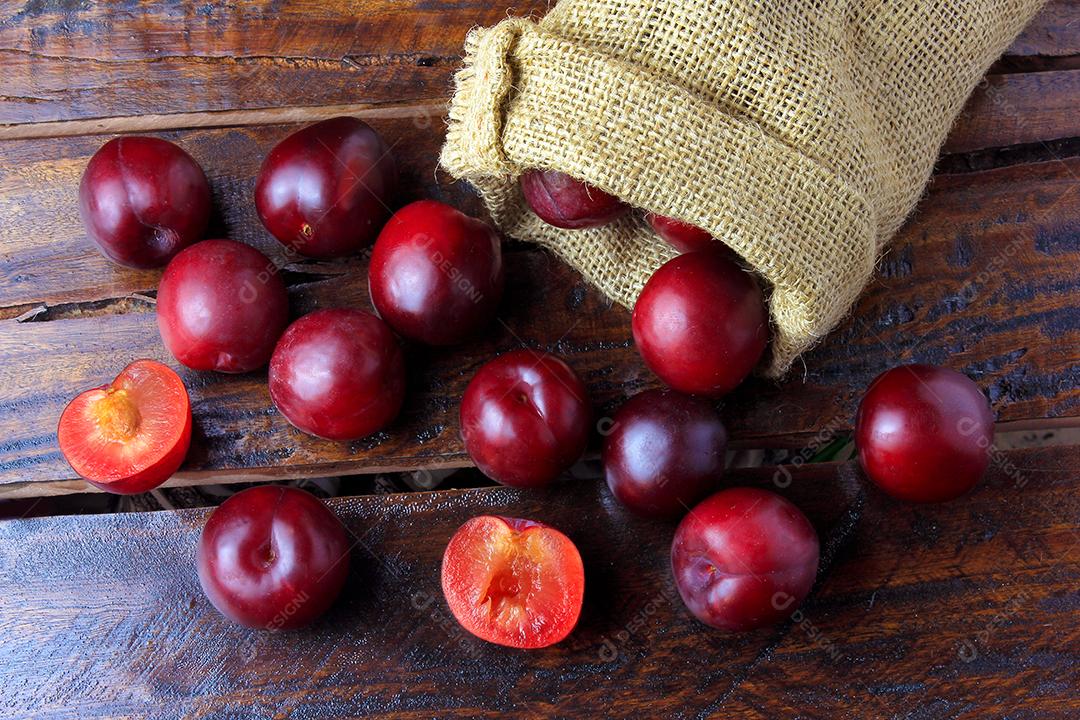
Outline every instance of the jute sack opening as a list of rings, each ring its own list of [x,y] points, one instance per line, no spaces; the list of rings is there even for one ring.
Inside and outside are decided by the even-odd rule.
[[[641,209],[701,226],[733,248],[771,285],[772,353],[766,373],[775,377],[843,318],[870,277],[878,255],[920,197],[947,131],[977,81],[1040,7],[1040,0],[562,0],[539,23],[515,18],[468,34],[464,69],[458,72],[441,163],[451,174],[474,184],[503,233],[549,247],[611,298],[630,309],[650,274],[675,254],[636,214],[596,230],[562,230],[546,225],[527,208],[516,178],[529,168],[555,169],[586,181]]]

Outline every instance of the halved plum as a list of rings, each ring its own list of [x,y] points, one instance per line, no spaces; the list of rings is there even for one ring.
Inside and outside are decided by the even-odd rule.
[[[66,406],[59,423],[58,438],[61,452],[74,470],[88,482],[105,491],[118,494],[134,494],[148,491],[160,485],[180,468],[190,446],[192,419],[189,397],[180,377],[169,367],[155,360],[141,359],[130,363],[112,383],[81,393]]]
[[[486,641],[510,647],[530,649],[549,646],[566,638],[579,620],[584,594],[584,569],[580,554],[572,541],[560,531],[537,521],[493,516],[478,516],[468,521],[455,533],[444,553],[441,576],[443,592],[452,614],[467,631]]]

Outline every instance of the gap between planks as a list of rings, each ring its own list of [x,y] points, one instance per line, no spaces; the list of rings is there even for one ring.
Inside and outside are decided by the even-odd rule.
[[[427,121],[434,117],[444,118],[448,107],[448,100],[429,101],[391,105],[364,103],[335,105],[161,114],[4,125],[0,125],[0,140],[20,140],[140,132],[159,132],[185,129],[305,123],[346,115],[367,119],[423,118]]]
[[[449,456],[442,458],[433,458],[429,463],[404,462],[394,463],[395,458],[388,458],[386,464],[357,467],[342,463],[291,468],[269,467],[245,469],[198,471],[181,471],[159,486],[163,488],[194,487],[210,485],[230,485],[240,483],[280,482],[329,477],[366,476],[396,472],[402,473],[423,470],[442,470],[471,468],[475,466],[462,451],[461,456]],[[104,491],[79,479],[25,482],[0,485],[0,501],[79,494],[100,494]]]
[[[395,463],[395,458],[388,458],[384,463],[368,466],[351,466],[347,462],[308,466],[195,471],[180,471],[161,486],[166,488],[265,482],[280,482],[325,477],[340,477],[352,475],[374,475],[382,473],[471,468],[475,466],[463,450],[456,454],[426,458],[408,458],[405,462]],[[79,479],[67,479],[36,482],[23,482],[0,485],[0,500],[28,499],[86,493],[99,494],[103,491]],[[1044,418],[995,423],[995,434],[1008,432],[1061,430],[1080,428],[1080,416],[1069,416],[1058,418]],[[852,464],[855,460],[814,463],[771,465],[751,467],[730,467],[725,470],[725,477],[730,473],[749,474],[757,473],[764,477],[777,472],[782,468],[804,469],[810,467]],[[729,450],[744,450],[758,447],[753,439],[736,440],[729,444]],[[1041,447],[1073,447],[1071,440],[1058,443],[1051,443]],[[585,455],[586,459],[599,460],[599,454],[592,449]],[[843,433],[852,433],[854,428],[844,428]],[[412,491],[417,492],[445,492],[436,488],[431,491]],[[808,441],[814,435],[806,433],[805,437]],[[1006,454],[1016,450],[1003,450]],[[503,487],[493,484],[491,488]]]

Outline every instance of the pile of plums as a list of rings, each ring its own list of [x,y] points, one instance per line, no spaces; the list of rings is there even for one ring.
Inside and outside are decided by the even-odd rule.
[[[483,331],[497,311],[505,282],[499,236],[488,225],[438,201],[422,200],[391,212],[398,171],[386,145],[374,130],[355,117],[322,121],[288,136],[269,152],[256,179],[254,200],[260,221],[289,253],[323,259],[351,255],[374,243],[367,275],[374,314],[351,308],[318,309],[289,324],[289,299],[276,265],[254,247],[226,239],[203,239],[212,205],[209,184],[199,165],[179,147],[157,138],[125,137],[110,141],[89,161],[80,189],[80,206],[87,232],[108,258],[133,267],[165,267],[156,296],[161,341],[178,362],[194,370],[241,374],[268,366],[269,393],[276,408],[298,430],[333,441],[356,440],[383,429],[396,418],[408,388],[400,336],[420,346],[455,346]],[[768,314],[758,281],[728,248],[704,231],[673,218],[646,215],[655,232],[683,253],[657,270],[641,293],[632,314],[632,335],[643,360],[670,389],[641,392],[619,408],[601,446],[605,477],[613,497],[639,516],[680,521],[674,535],[670,560],[677,588],[691,614],[712,626],[738,632],[777,622],[809,593],[817,572],[819,543],[815,530],[798,508],[774,493],[754,488],[721,488],[728,434],[712,402],[738,386],[757,365],[769,341]],[[206,522],[198,552],[198,574],[208,598],[228,618],[253,627],[290,628],[307,624],[332,604],[347,576],[349,543],[343,525],[325,505],[294,487],[261,486],[242,491],[222,504]],[[449,608],[464,628],[488,641],[521,648],[545,647],[568,636],[579,618],[584,590],[584,567],[575,544],[557,530],[534,520],[479,516],[462,525],[445,550],[441,582]],[[972,381],[948,369],[913,365],[891,369],[873,382],[859,408],[856,431],[859,459],[868,477],[893,496],[910,501],[943,501],[971,489],[987,468],[993,425],[989,404]],[[522,489],[552,484],[584,454],[595,429],[587,387],[564,359],[523,348],[494,357],[475,373],[460,402],[463,445],[479,469],[497,482]],[[188,395],[177,373],[154,360],[136,360],[109,385],[82,393],[65,408],[58,431],[61,450],[79,475],[109,492],[132,493],[153,489],[180,468],[190,444],[192,419]],[[613,196],[556,171],[533,170],[520,176],[521,195],[540,219],[568,231],[594,228],[618,219],[632,210]]]

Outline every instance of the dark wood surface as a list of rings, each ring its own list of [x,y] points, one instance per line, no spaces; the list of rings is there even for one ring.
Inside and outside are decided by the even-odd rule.
[[[824,543],[819,581],[807,605],[780,627],[735,637],[691,621],[673,590],[666,560],[673,526],[627,516],[598,482],[570,481],[543,493],[488,489],[337,499],[330,503],[353,533],[352,572],[342,600],[314,628],[290,634],[246,631],[218,617],[199,591],[192,560],[206,510],[0,521],[0,718],[691,717],[1065,718],[1077,716],[1080,681],[1080,447],[999,452],[988,481],[962,500],[932,508],[896,504],[864,485],[852,463],[734,471],[726,482],[771,487],[793,499],[810,516]],[[152,302],[159,273],[119,270],[95,254],[78,223],[75,192],[85,161],[113,132],[148,132],[176,141],[197,157],[211,177],[217,210],[212,229],[283,257],[253,215],[250,198],[256,168],[269,146],[304,122],[343,112],[365,116],[392,144],[406,178],[402,200],[433,196],[480,215],[475,196],[434,171],[450,79],[467,29],[513,14],[542,14],[549,2],[338,0],[87,3],[71,0],[0,4],[0,476],[0,498],[86,491],[57,453],[54,431],[61,408],[76,392],[107,381],[135,356],[168,360],[156,333]],[[737,446],[815,447],[849,431],[856,399],[874,374],[901,362],[932,361],[965,371],[987,391],[1002,427],[1064,427],[1080,423],[1080,241],[1080,2],[1053,0],[991,69],[953,128],[932,184],[849,319],[782,382],[753,380],[724,401],[722,410]],[[466,465],[456,427],[458,397],[477,366],[495,352],[524,344],[561,353],[584,376],[601,417],[629,395],[656,383],[631,346],[627,311],[610,305],[549,254],[514,243],[506,248],[511,279],[499,322],[482,342],[452,351],[410,354],[410,393],[403,415],[388,431],[356,444],[326,443],[294,432],[270,406],[263,372],[234,378],[183,371],[195,403],[195,444],[178,484]],[[553,523],[575,539],[585,559],[588,586],[582,623],[565,643],[530,654],[487,645],[465,634],[450,617],[437,586],[444,543],[461,523],[480,512],[527,516]],[[364,258],[332,263],[298,262],[283,267],[295,315],[333,303],[368,308]]]
[[[1015,159],[1006,151],[993,155],[948,155],[914,216],[902,230],[850,318],[780,382],[754,379],[725,400],[723,410],[736,442],[744,446],[800,446],[826,426],[834,432],[849,427],[858,395],[876,374],[900,362],[920,361],[947,364],[969,374],[988,391],[1000,421],[1017,427],[1077,423],[1080,328],[1077,289],[1080,158],[1029,154]],[[146,356],[169,360],[156,333],[152,304],[158,273],[123,270],[104,260],[86,240],[77,214],[76,189],[83,166],[105,138],[95,135],[0,141],[0,212],[10,220],[0,225],[0,365],[0,493],[7,497],[83,490],[55,447],[55,423],[64,404],[78,391],[108,382],[127,361]],[[271,408],[262,372],[238,378],[181,370],[195,400],[196,443],[177,483],[189,483],[467,464],[457,433],[457,402],[467,381],[484,358],[523,343],[563,354],[587,381],[600,415],[608,414],[628,395],[656,383],[631,346],[628,312],[612,306],[551,255],[522,244],[507,246],[511,281],[500,319],[483,341],[450,351],[411,354],[410,394],[403,417],[386,432],[353,445],[323,442],[296,432]],[[250,197],[254,176],[266,150],[297,125],[187,129],[160,133],[189,149],[211,175],[218,214],[212,232],[255,244],[283,265],[296,315],[326,305],[368,306],[364,257],[336,263],[289,263],[255,218]],[[482,210],[467,188],[435,173],[442,123],[437,105],[370,120],[393,145],[407,182],[400,201],[435,196],[477,214]]]
[[[477,0],[401,2],[394,0],[303,0],[287,2],[241,1],[88,3],[64,0],[42,0],[25,3],[5,3],[0,11],[0,55],[4,56],[5,88],[0,103],[0,125],[147,114],[366,103],[387,104],[445,97],[449,78],[459,62],[464,35],[473,25],[491,25],[503,19],[511,6],[516,14],[543,13],[549,4],[543,0],[518,0],[510,4]]]
[[[445,97],[448,81],[460,58],[462,42],[469,27],[494,24],[511,11],[517,16],[542,15],[553,0],[518,0],[494,3],[475,0],[399,2],[395,0],[295,0],[285,3],[258,0],[142,3],[138,2],[88,3],[75,0],[35,0],[0,5],[0,54],[4,59],[4,91],[0,99],[0,125],[152,114],[369,103],[377,105]],[[1080,54],[1074,1],[1053,0],[1007,53],[1030,66]]]
[[[0,141],[0,336],[0,497],[84,490],[58,453],[53,430],[63,404],[78,391],[108,381],[126,361],[142,356],[167,359],[154,329],[153,299],[158,273],[118,269],[99,256],[85,239],[76,210],[76,187],[85,162],[103,141],[102,123],[153,131],[186,147],[211,176],[218,214],[212,232],[255,244],[283,263],[281,252],[253,215],[250,192],[260,160],[271,145],[297,126],[265,124],[263,112],[287,111],[319,117],[341,103],[369,119],[392,143],[406,180],[401,202],[421,196],[443,199],[476,214],[482,210],[467,189],[434,172],[442,135],[441,113],[466,30],[501,18],[509,8],[468,0],[454,3],[124,3],[120,6],[36,1],[2,12],[0,48],[7,60],[0,102],[0,138],[30,131],[35,137]],[[975,95],[950,138],[940,172],[850,318],[781,383],[753,380],[725,401],[724,413],[736,442],[745,446],[800,446],[825,427],[834,433],[849,427],[856,397],[874,375],[896,363],[914,360],[949,364],[973,376],[990,394],[1000,421],[1021,427],[1077,422],[1080,319],[1076,304],[1080,161],[1068,141],[1075,133],[1076,74],[1071,48],[1080,32],[1080,10],[1075,3],[1054,2],[1021,36]],[[560,352],[584,375],[602,416],[629,394],[656,383],[631,348],[627,311],[609,304],[552,257],[521,245],[508,250],[512,280],[500,322],[483,342],[454,351],[414,356],[406,412],[386,433],[349,445],[322,442],[293,431],[270,407],[262,373],[234,379],[184,371],[195,402],[196,444],[178,484],[466,464],[455,426],[457,399],[476,366],[492,353],[524,343]],[[363,258],[337,263],[297,263],[285,267],[295,314],[330,303],[367,307]],[[516,3],[520,14],[543,12],[546,2]]]
[[[943,149],[944,153],[961,153],[1016,145],[1039,144],[1080,135],[1080,117],[1074,111],[1076,98],[1080,92],[1080,69],[1047,69],[1036,72],[991,73],[981,81],[954,127]],[[1050,68],[1061,66],[1064,62],[1055,62]]]
[[[821,536],[823,551],[818,584],[803,609],[779,627],[738,636],[711,630],[689,618],[673,588],[667,559],[673,526],[635,519],[617,506],[600,482],[571,481],[541,493],[488,489],[337,499],[330,503],[352,534],[351,574],[340,602],[311,629],[287,633],[245,630],[222,619],[201,595],[193,559],[205,511],[48,518],[0,522],[0,664],[6,676],[0,718],[253,718],[442,717],[1049,718],[1075,717],[1080,670],[1080,533],[1080,447],[1059,447],[1001,453],[986,481],[963,500],[932,507],[894,503],[863,483],[851,464],[821,464],[795,469],[780,491],[804,509]],[[586,601],[580,625],[566,641],[549,649],[526,652],[486,644],[464,633],[450,616],[438,585],[441,554],[451,534],[478,512],[530,517],[561,527],[581,549],[586,568]],[[730,472],[726,482],[776,488],[772,468]]]

